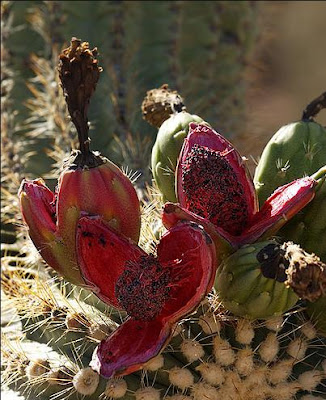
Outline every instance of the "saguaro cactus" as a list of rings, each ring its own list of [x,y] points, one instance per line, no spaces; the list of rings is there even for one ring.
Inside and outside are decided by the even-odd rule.
[[[25,171],[18,156],[22,149],[12,146],[12,157],[4,158],[6,169],[3,216],[21,228],[10,244],[4,244],[2,277],[7,303],[17,314],[21,330],[16,333],[19,340],[10,340],[9,334],[3,341],[3,375],[5,383],[28,399],[55,400],[105,399],[140,400],[216,400],[220,398],[236,400],[319,399],[325,394],[326,366],[326,340],[308,316],[300,285],[300,299],[293,308],[280,311],[277,317],[252,316],[251,320],[231,312],[215,290],[206,295],[213,284],[214,272],[221,265],[213,263],[213,254],[223,248],[213,246],[214,233],[209,224],[198,224],[200,216],[193,221],[184,222],[184,214],[176,212],[178,205],[171,203],[175,218],[172,228],[167,225],[168,233],[161,222],[162,203],[160,194],[150,186],[141,203],[141,220],[140,237],[137,245],[138,233],[131,235],[102,219],[92,192],[89,197],[94,209],[78,208],[79,217],[77,249],[85,285],[79,288],[56,275],[35,250],[22,227],[14,183],[22,179]],[[95,126],[101,131],[101,125],[112,119],[115,132],[122,135],[141,126],[140,102],[148,89],[162,84],[154,80],[165,74],[164,83],[171,77],[178,80],[182,93],[194,104],[188,107],[214,125],[208,114],[216,115],[215,101],[219,97],[210,91],[211,108],[203,106],[206,101],[207,83],[202,75],[197,76],[197,58],[188,50],[196,47],[200,61],[207,57],[208,76],[216,82],[216,89],[226,81],[235,89],[239,70],[233,62],[235,48],[241,53],[248,43],[245,26],[251,11],[251,2],[207,2],[195,27],[203,33],[189,36],[196,13],[202,2],[159,2],[156,10],[152,2],[79,2],[80,10],[74,2],[42,2],[42,14],[49,18],[49,6],[69,12],[70,26],[64,20],[58,30],[86,28],[77,22],[84,14],[99,19],[99,26],[106,26],[116,33],[109,38],[113,57],[105,54],[103,68],[110,72],[103,81],[104,92],[114,99],[105,118]],[[58,161],[70,150],[72,136],[59,99],[51,113],[43,116],[39,127],[44,132],[44,122],[54,121],[52,134],[47,131]],[[123,369],[115,368],[107,374],[94,367],[94,355],[109,342],[117,343],[115,349],[126,367],[130,348],[136,357],[141,347],[147,359]],[[168,331],[169,340],[160,343],[153,359],[137,329],[124,340],[113,342],[129,323],[156,326],[156,317]],[[49,104],[53,87],[45,78],[53,61],[35,58],[36,81],[30,86],[36,97],[32,111],[35,117],[39,104]],[[152,76],[140,69],[136,79],[132,72],[129,55],[123,52],[132,42],[142,50],[131,54],[136,65],[159,65],[161,69],[151,68]],[[171,35],[173,40],[152,49],[152,33],[162,30],[162,35]],[[188,82],[182,74],[186,65],[194,65],[186,79],[194,77],[194,84],[188,92],[182,90]],[[215,63],[214,49],[220,49],[228,61],[224,69]],[[95,107],[89,115],[91,122],[100,117],[107,102]],[[177,27],[177,32],[155,24],[155,15]],[[151,300],[161,300],[145,315],[140,315]],[[163,58],[161,65],[153,61],[172,48],[172,57]],[[226,244],[227,252],[233,252],[243,244],[238,242],[235,247]],[[53,215],[48,211],[45,219],[56,225]],[[112,355],[109,351],[102,356],[109,365]],[[317,261],[321,277],[324,272],[324,263]],[[231,99],[228,89],[224,88],[223,99]],[[47,210],[52,212],[55,198],[51,198]],[[99,140],[93,144],[106,153]],[[62,134],[60,141],[54,139],[59,129]],[[111,274],[113,284],[110,288],[106,285]],[[50,178],[58,175],[56,164]],[[109,274],[106,270],[113,259],[114,263]],[[215,36],[215,29],[221,29],[221,36]],[[42,35],[48,27],[40,26]],[[88,21],[91,33],[94,24]],[[147,303],[142,303],[142,296],[146,296]],[[99,42],[100,51],[107,52]],[[47,49],[54,50],[53,42]],[[6,124],[7,133],[12,125]],[[227,79],[221,72],[228,72]],[[111,23],[106,25],[106,16]]]

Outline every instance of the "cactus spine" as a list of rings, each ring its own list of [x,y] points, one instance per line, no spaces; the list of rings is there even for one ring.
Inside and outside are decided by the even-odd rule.
[[[251,321],[236,317],[222,307],[216,293],[209,296],[196,313],[176,326],[174,338],[161,355],[151,361],[139,372],[120,378],[105,380],[89,369],[90,354],[94,345],[124,320],[125,315],[114,312],[85,290],[79,291],[57,278],[45,265],[23,234],[19,233],[11,246],[4,246],[3,263],[3,288],[11,306],[17,309],[23,331],[19,342],[3,340],[3,370],[4,382],[18,391],[27,399],[89,399],[160,400],[201,400],[204,396],[210,400],[220,397],[236,399],[256,399],[319,398],[325,390],[325,350],[325,340],[318,335],[314,326],[300,308],[276,319]],[[167,76],[178,77],[181,90],[195,104],[191,108],[199,112],[205,109],[204,103],[196,103],[201,96],[199,90],[205,91],[203,76],[194,76],[197,82],[188,94],[183,88],[187,85],[187,79],[181,75],[191,59],[190,49],[199,46],[198,58],[214,58],[208,65],[210,79],[216,79],[217,93],[224,80],[221,71],[229,72],[231,86],[224,91],[228,106],[238,97],[239,91],[232,95],[232,89],[238,89],[239,69],[230,69],[234,64],[233,50],[237,49],[236,55],[247,49],[246,26],[252,15],[250,2],[240,4],[224,2],[207,3],[201,21],[207,35],[200,43],[199,36],[193,35],[193,41],[187,42],[196,10],[203,8],[201,2],[185,3],[166,2],[159,5],[159,11],[168,13],[166,18],[177,23],[177,33],[183,32],[179,40],[175,30],[162,30],[173,34],[173,55],[183,55],[174,59],[166,57],[160,65],[169,65]],[[159,13],[144,2],[92,2],[66,2],[61,4],[70,17],[60,25],[59,30],[88,29],[92,36],[101,25],[109,32],[115,32],[122,42],[147,34],[146,60],[152,61],[149,55],[152,51],[149,33],[159,26],[136,23],[131,32],[130,22],[147,20],[148,13]],[[94,107],[91,119],[96,122],[98,131],[109,122],[119,134],[127,122],[132,129],[141,118],[136,111],[134,99],[141,99],[148,88],[157,86],[156,82],[145,83],[141,93],[127,60],[123,59],[117,42],[112,44],[115,75],[107,75],[102,96],[106,101],[100,106]],[[148,201],[143,202],[143,223],[140,244],[146,251],[153,248],[163,230],[158,219],[161,207],[159,195],[149,188]],[[69,128],[61,108],[56,102],[54,123],[59,121],[48,138],[59,162],[70,148],[70,136],[66,135],[60,145],[56,140],[58,129],[68,133]],[[48,106],[53,98],[49,95],[55,76],[48,81],[47,72],[51,70],[52,60],[40,57],[35,64],[40,91],[32,90],[38,100],[47,95],[45,102]],[[13,170],[7,169],[8,190],[3,193],[8,207],[4,212],[14,224],[22,225],[17,208],[11,200],[16,192]],[[211,41],[219,49],[215,29],[224,31],[220,59],[228,60],[224,71],[221,64],[216,65],[211,46],[205,46]],[[13,154],[19,165],[19,172],[25,173],[18,149],[14,147]],[[111,139],[96,137],[95,145],[102,149]],[[129,68],[128,88],[123,74],[118,73],[122,65]],[[43,11],[49,17],[49,8],[60,2],[47,2]],[[107,119],[99,122],[102,110],[108,106]],[[38,127],[43,128],[50,120],[46,114]],[[40,102],[35,105],[35,115],[42,110]],[[113,105],[103,93],[110,91]],[[81,33],[64,31],[66,37]],[[17,3],[13,3],[13,12],[18,14]],[[32,4],[25,2],[22,13]],[[100,22],[96,27],[90,16]],[[220,117],[226,113],[221,106]],[[35,349],[45,357],[35,355]],[[213,118],[202,116],[213,123]],[[214,95],[212,104],[219,99]],[[214,107],[206,112],[215,113]],[[111,65],[107,60],[107,72]],[[41,53],[45,51],[41,42]],[[46,46],[53,52],[55,48]]]

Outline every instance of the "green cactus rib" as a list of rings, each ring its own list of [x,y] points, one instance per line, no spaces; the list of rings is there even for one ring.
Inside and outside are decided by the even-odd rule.
[[[22,327],[27,339],[49,345],[54,350],[60,352],[72,361],[75,359],[75,347],[80,348],[79,358],[86,366],[97,344],[86,338],[87,333],[84,329],[68,330],[64,323],[64,319],[60,321],[60,316],[47,318],[40,316],[32,318],[25,318],[24,315],[20,315],[20,319],[22,323]],[[59,313],[61,311],[55,310]]]

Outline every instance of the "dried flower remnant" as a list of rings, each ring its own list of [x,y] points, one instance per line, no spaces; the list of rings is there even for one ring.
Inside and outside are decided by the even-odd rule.
[[[287,246],[285,256],[289,260],[290,264],[289,268],[286,270],[287,278],[285,284],[293,289],[297,293],[300,298],[313,302],[326,295],[326,264],[321,261],[319,257],[314,254],[309,254],[297,245],[292,243],[293,244]]]

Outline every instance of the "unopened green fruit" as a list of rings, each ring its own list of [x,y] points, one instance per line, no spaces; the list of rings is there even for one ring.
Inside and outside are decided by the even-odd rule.
[[[221,263],[218,268],[215,283],[215,288],[222,303],[229,311],[236,315],[251,319],[265,319],[274,316],[282,315],[286,311],[293,307],[298,300],[298,297],[291,288],[286,287],[284,283],[285,278],[281,255],[280,245],[272,240],[243,246]]]
[[[175,185],[175,171],[179,155],[184,139],[188,135],[189,125],[192,122],[203,122],[202,118],[196,115],[192,115],[185,111],[183,111],[176,114],[172,114],[161,126],[158,132],[156,140],[152,150],[151,164],[153,176],[159,189],[163,195],[164,201],[176,202]]]
[[[324,165],[326,164],[326,129],[316,122],[304,121],[299,121],[284,126],[279,129],[269,141],[264,149],[256,169],[254,177],[254,181],[260,204],[263,204],[266,199],[280,186],[307,175],[311,175]]]

